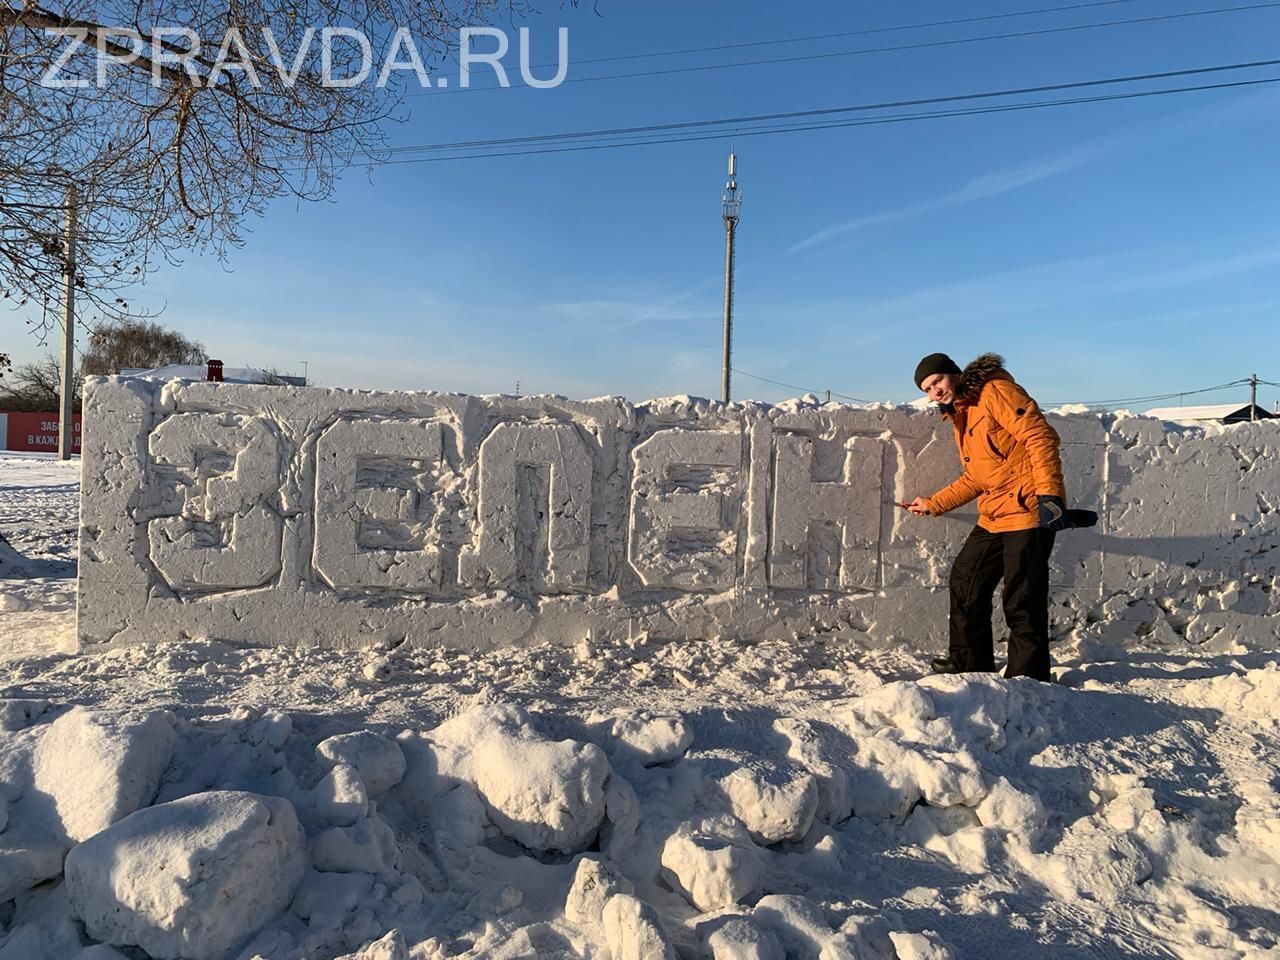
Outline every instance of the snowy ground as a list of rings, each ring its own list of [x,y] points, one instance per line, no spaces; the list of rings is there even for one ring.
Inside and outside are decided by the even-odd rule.
[[[371,649],[358,654],[171,642],[74,657],[60,652],[73,636],[77,464],[0,454],[0,530],[19,556],[0,556],[0,869],[0,960],[127,957],[398,958],[456,957],[737,958],[1280,957],[1280,655],[1239,636],[1226,653],[1133,644],[1083,662],[1071,647],[1054,648],[1061,683],[920,677],[932,650],[869,651],[811,641],[591,644],[478,654]]]
[[[79,497],[79,457],[60,462],[53,454],[16,454],[0,451],[0,533],[8,543],[0,542],[0,614],[4,641],[0,646],[0,658],[56,649],[74,650],[75,586]]]

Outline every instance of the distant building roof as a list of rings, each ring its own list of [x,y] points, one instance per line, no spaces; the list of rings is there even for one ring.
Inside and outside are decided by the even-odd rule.
[[[1248,421],[1250,417],[1250,404],[1231,403],[1224,404],[1154,408],[1147,411],[1144,415],[1170,421],[1214,421],[1227,422]],[[1261,407],[1255,407],[1256,419],[1267,419],[1275,416]]]

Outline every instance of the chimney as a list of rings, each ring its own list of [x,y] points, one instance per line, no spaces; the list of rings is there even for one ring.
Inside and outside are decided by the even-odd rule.
[[[223,361],[210,358],[207,363],[207,381],[212,382],[223,382],[224,378],[223,371]]]

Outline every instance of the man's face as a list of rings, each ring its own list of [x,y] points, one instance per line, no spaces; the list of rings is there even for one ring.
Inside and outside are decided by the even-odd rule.
[[[922,381],[921,388],[929,399],[941,405],[950,405],[954,399],[954,391],[959,379],[956,374],[933,374]]]

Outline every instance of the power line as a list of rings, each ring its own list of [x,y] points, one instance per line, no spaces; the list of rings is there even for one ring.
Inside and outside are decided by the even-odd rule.
[[[974,37],[954,38],[843,51],[731,62],[719,64],[704,64],[589,77],[572,77],[563,81],[560,85],[685,74],[746,67],[815,61],[857,56],[964,45],[974,43],[1024,38],[1115,27],[1276,8],[1280,6],[1280,0],[1268,2],[1119,20],[1112,20]],[[457,88],[446,91],[435,90],[406,94],[406,98],[479,92],[513,88],[498,86]]]
[[[736,368],[731,368],[733,373],[753,379],[794,390],[800,391],[805,394],[820,394],[829,393],[832,397],[836,397],[856,403],[869,403],[873,402],[833,391],[823,390],[815,390],[793,384],[783,382],[753,374]]]
[[[723,139],[728,134],[743,138],[782,133],[814,131],[935,119],[984,115],[1078,104],[1087,104],[1191,92],[1261,85],[1280,82],[1280,77],[1259,80],[1203,85],[1166,90],[1010,105],[982,108],[903,115],[892,117],[746,130],[730,130],[703,135],[652,139],[620,140],[616,142],[603,141],[586,145],[535,149],[524,149],[505,152],[468,154],[388,160],[383,165],[441,162],[455,160],[488,159],[589,151],[629,147],[671,144]]]
[[[749,128],[740,125],[787,119],[799,119],[880,110],[894,107],[951,103],[1148,80],[1280,65],[1280,60],[1267,60],[1159,73],[987,92],[733,118],[561,133],[521,137],[400,146],[364,156],[371,161],[408,154],[512,146],[518,149],[504,152],[381,160],[385,164],[436,162],[443,160],[491,158],[700,141],[728,136],[750,136],[979,115],[1132,99],[1269,84],[1280,81],[1280,77],[1187,86],[1087,97],[1025,102],[955,110],[912,113],[855,120],[838,120],[799,125]],[[655,139],[637,139],[665,131],[698,130],[710,127],[724,127],[702,136],[677,136]],[[535,149],[544,145],[579,142],[583,145]],[[349,154],[346,159],[357,159],[362,154]]]
[[[1191,390],[1178,391],[1159,395],[1136,397],[1116,398],[1105,400],[1061,402],[1046,404],[1051,407],[1071,405],[1096,406],[1107,406],[1124,403],[1140,403],[1174,399],[1206,393],[1215,392],[1249,384],[1250,380],[1246,378],[1221,385]]]
[[[892,117],[746,130],[730,130],[705,135],[651,139],[620,140],[616,142],[603,141],[586,145],[539,149],[527,149],[504,152],[425,157],[385,161],[384,165],[439,162],[454,160],[487,159],[589,151],[637,146],[645,146],[720,140],[730,133],[743,138],[781,133],[802,132],[956,117],[974,116],[1062,106],[1105,102],[1201,91],[1253,86],[1280,82],[1280,77],[1255,80],[1194,86],[1165,90],[999,106],[903,115]]]
[[[1053,13],[1132,3],[1141,0],[1094,0],[1092,2],[954,19],[906,24],[833,33],[689,48],[573,60],[575,64],[602,63],[685,55],[748,48],[854,37],[931,28],[1027,17]],[[544,63],[535,65],[532,69],[550,68],[559,64]]]
[[[680,122],[487,140],[460,141],[389,148],[378,155],[390,155],[431,150],[519,144],[612,135],[646,133],[836,115],[848,113],[931,105],[1079,89],[1091,87],[1193,76],[1280,65],[1280,58],[1209,66],[1035,86],[1028,86],[946,96],[875,102],[835,107]]]

